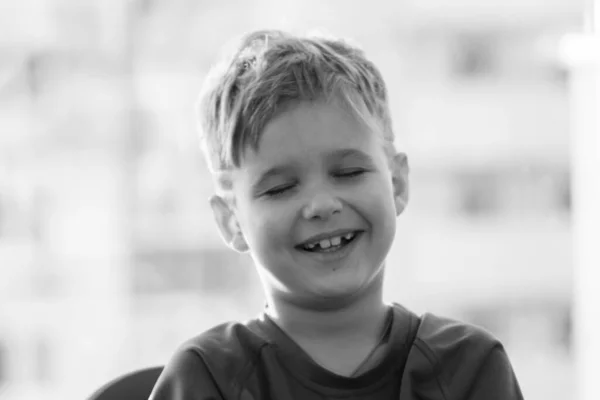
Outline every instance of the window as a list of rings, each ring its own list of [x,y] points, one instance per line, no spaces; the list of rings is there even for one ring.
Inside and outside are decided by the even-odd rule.
[[[556,167],[540,166],[542,167],[517,168],[470,172],[471,173],[456,172],[451,179],[454,184],[457,200],[457,212],[461,215],[470,218],[476,218],[494,215],[503,215],[517,217],[525,214],[530,215],[542,215],[546,217],[550,214],[560,215],[570,211],[570,183],[569,174],[562,167]]]
[[[51,378],[52,363],[51,360],[51,352],[49,344],[47,338],[42,336],[36,340],[35,345],[34,354],[35,358],[34,373],[34,380],[38,382],[43,383],[48,382]]]
[[[0,342],[0,388],[1,388],[3,384],[7,379],[7,350],[5,345],[1,340]]]
[[[451,69],[453,74],[462,79],[471,79],[485,77],[491,75],[496,72],[496,55],[494,51],[495,47],[494,41],[486,35],[462,34],[457,37],[451,57]]]
[[[134,269],[134,291],[139,294],[162,293],[185,291],[189,291],[206,293],[223,292],[231,293],[244,292],[248,287],[249,277],[252,272],[249,258],[226,249],[221,250],[213,249],[200,249],[196,250],[170,250],[141,252],[136,255],[136,261]]]
[[[483,174],[461,174],[457,177],[460,194],[459,208],[459,212],[464,215],[472,217],[476,217],[493,214],[499,212],[498,183],[498,177],[494,174]]]

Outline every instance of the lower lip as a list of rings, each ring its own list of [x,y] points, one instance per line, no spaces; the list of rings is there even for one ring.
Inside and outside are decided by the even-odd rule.
[[[361,238],[362,232],[356,233],[354,238],[351,242],[337,250],[333,251],[323,252],[311,252],[304,250],[299,250],[307,255],[315,258],[322,262],[329,262],[338,261],[346,257],[353,249]]]

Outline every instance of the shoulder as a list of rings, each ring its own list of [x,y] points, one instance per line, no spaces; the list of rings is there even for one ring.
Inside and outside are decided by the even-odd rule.
[[[505,395],[509,392],[520,393],[510,362],[502,344],[493,334],[478,326],[448,318],[426,313],[421,317],[420,324],[407,363],[407,371],[413,378],[417,377],[430,383],[432,389],[441,394],[441,398],[453,398],[458,394],[465,396],[478,390],[482,390],[487,393],[496,392]],[[512,396],[500,397],[508,399],[521,398]]]
[[[457,371],[465,374],[475,370],[484,362],[493,349],[502,347],[500,341],[492,334],[483,328],[467,323],[427,313],[421,317],[421,321],[415,338],[414,349],[429,366],[433,372],[443,380],[452,381]]]
[[[218,356],[221,360],[226,359],[238,359],[241,357],[251,357],[259,352],[261,347],[266,343],[261,337],[256,335],[249,327],[255,322],[251,321],[246,323],[236,322],[229,322],[218,325],[195,336],[187,340],[179,347],[179,351],[185,351],[194,352],[204,359],[208,359],[213,356]]]
[[[247,323],[229,322],[214,327],[187,340],[179,346],[165,367],[163,374],[159,380],[159,384],[163,382],[176,382],[178,386],[187,388],[196,387],[200,381],[204,387],[213,387],[221,393],[236,393],[239,388],[251,371],[262,347],[266,342],[250,330]]]
[[[429,353],[436,358],[445,357],[450,357],[458,352],[467,351],[471,356],[475,358],[479,355],[484,355],[496,346],[501,346],[500,342],[493,334],[482,328],[471,324],[425,312],[421,318],[420,325],[416,337],[416,343],[425,351]]]
[[[256,361],[259,356],[263,346],[268,343],[251,328],[257,322],[253,320],[245,323],[237,322],[229,322],[218,325],[184,342],[179,348],[177,353],[192,353],[204,363],[210,372],[217,377],[221,377],[225,374],[229,375],[224,379],[235,379]]]

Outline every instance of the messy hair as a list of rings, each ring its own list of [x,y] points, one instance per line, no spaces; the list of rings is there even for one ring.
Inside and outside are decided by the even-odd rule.
[[[270,120],[295,102],[341,101],[362,121],[370,125],[375,123],[384,140],[393,147],[394,135],[392,130],[387,91],[382,75],[375,65],[366,58],[362,50],[341,40],[317,36],[296,36],[286,32],[270,30],[253,32],[244,36],[230,55],[212,69],[205,80],[198,104],[198,110],[202,144],[210,168],[214,171],[240,167],[244,152],[249,148],[257,151],[262,132]]]

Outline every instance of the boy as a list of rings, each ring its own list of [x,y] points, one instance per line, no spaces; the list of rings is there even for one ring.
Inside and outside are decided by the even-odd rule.
[[[402,213],[408,201],[408,166],[405,154],[396,152],[386,88],[378,69],[359,50],[339,40],[301,37],[277,31],[260,31],[246,35],[232,57],[208,78],[200,103],[200,117],[204,148],[210,167],[216,179],[217,194],[209,200],[224,242],[237,252],[250,252],[264,288],[267,306],[259,318],[243,323],[228,323],[216,327],[186,342],[167,364],[152,393],[151,400],[234,399],[248,400],[271,399],[471,399],[522,399],[521,391],[502,345],[488,333],[478,328],[428,314],[420,317],[397,304],[387,305],[381,300],[385,259],[393,242],[397,216]]]

